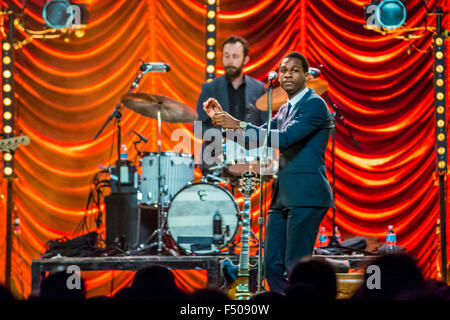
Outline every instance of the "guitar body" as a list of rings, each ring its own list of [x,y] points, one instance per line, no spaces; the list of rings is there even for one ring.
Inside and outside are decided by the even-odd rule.
[[[257,266],[250,266],[248,276],[239,276],[239,265],[235,265],[228,259],[223,261],[221,268],[225,281],[225,287],[228,295],[230,299],[235,299],[240,300],[236,294],[241,294],[244,289],[248,288],[249,296],[253,295],[257,290],[257,283],[258,271]],[[247,287],[244,286],[247,285]]]
[[[249,300],[251,295],[249,288],[249,275],[239,275],[236,280],[232,283],[227,291],[227,295],[230,299],[235,300]]]

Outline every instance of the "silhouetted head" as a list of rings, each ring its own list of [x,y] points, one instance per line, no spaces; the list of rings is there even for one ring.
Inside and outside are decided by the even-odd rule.
[[[290,301],[311,300],[321,300],[328,299],[320,290],[317,286],[310,283],[298,282],[286,288],[285,293],[285,299]]]
[[[163,266],[155,265],[151,265],[141,269],[136,273],[130,289],[128,293],[134,298],[139,299],[152,299],[157,300],[180,299],[185,299],[187,295],[177,287],[174,276],[171,270]]]
[[[399,254],[392,254],[380,256],[371,261],[366,268],[365,280],[352,297],[352,299],[378,299],[389,300],[398,298],[402,296],[415,295],[419,294],[425,287],[425,282],[422,274],[417,265],[416,259],[404,252]],[[377,288],[377,276],[379,281]]]
[[[68,273],[65,271],[59,271],[61,272],[52,273],[45,278],[41,283],[40,290],[40,299],[57,300],[81,300],[85,299],[86,295],[85,283],[83,277],[74,277],[74,274]]]
[[[322,299],[335,299],[337,292],[335,269],[324,258],[308,256],[303,258],[295,265],[290,274],[289,279],[289,285],[293,286],[301,282],[305,286],[310,284],[313,288],[317,288]]]

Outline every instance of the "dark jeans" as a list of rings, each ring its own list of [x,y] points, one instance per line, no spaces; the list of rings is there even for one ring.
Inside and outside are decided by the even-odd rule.
[[[278,208],[272,208],[269,210],[266,228],[266,235],[264,257],[265,276],[271,291],[283,293],[287,284],[287,276],[300,258],[312,254],[319,227],[322,220],[329,208],[317,207],[291,207],[283,210]]]

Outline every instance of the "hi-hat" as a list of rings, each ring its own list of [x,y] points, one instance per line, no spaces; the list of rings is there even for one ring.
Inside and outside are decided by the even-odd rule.
[[[273,88],[272,98],[273,96],[272,109],[274,111],[278,111],[280,107],[286,103],[288,99],[288,95],[281,87]],[[312,79],[307,82],[306,86],[313,89],[317,94],[321,95],[327,91],[328,86],[328,82],[324,80],[316,78],[317,79]],[[267,101],[268,93],[267,93],[262,96],[256,101],[256,106],[259,110],[266,111],[268,109],[267,105]]]
[[[161,120],[165,122],[178,123],[189,123],[197,120],[198,116],[197,112],[186,105],[174,99],[169,97],[141,92],[125,94],[122,98],[123,105],[128,108],[142,115],[150,118],[157,119],[157,112],[160,107],[161,113]]]

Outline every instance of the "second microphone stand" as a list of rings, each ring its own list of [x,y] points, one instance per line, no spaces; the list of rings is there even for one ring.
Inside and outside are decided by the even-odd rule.
[[[332,158],[332,191],[333,199],[335,199],[336,190],[335,187],[336,174],[335,173],[335,151],[336,123],[337,123],[336,119],[339,119],[342,123],[351,137],[355,145],[359,150],[360,148],[356,140],[353,136],[348,126],[345,122],[344,117],[340,114],[339,109],[331,100],[327,92],[323,94],[325,100],[330,104],[333,110],[332,117],[331,135],[332,141],[332,146],[331,150]],[[336,207],[332,207],[332,234],[329,239],[331,240],[328,245],[324,247],[319,247],[322,249],[340,249],[343,251],[354,251],[370,255],[371,253],[364,250],[350,247],[342,246],[339,242],[336,236]]]

